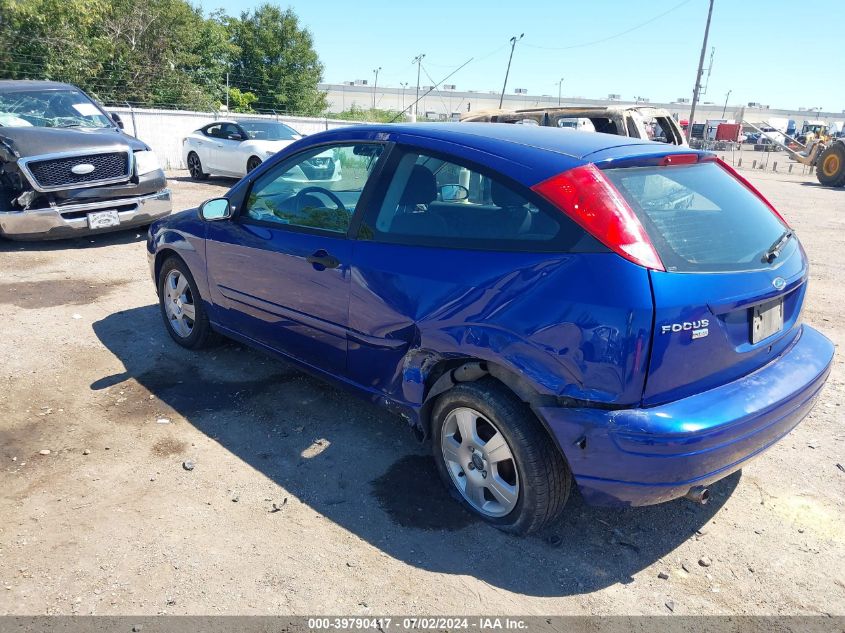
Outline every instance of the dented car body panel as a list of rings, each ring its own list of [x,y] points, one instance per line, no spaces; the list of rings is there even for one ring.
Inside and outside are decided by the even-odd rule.
[[[171,197],[163,170],[158,165],[146,144],[122,131],[102,108],[73,86],[54,82],[16,81],[0,81],[0,230],[0,234],[11,239],[55,239],[144,225],[171,212]],[[108,215],[108,222],[91,222],[89,214]]]
[[[568,106],[564,107],[535,108],[514,110],[494,110],[464,113],[461,117],[461,122],[487,122],[535,125],[558,128],[568,128],[584,131],[597,132],[663,142],[680,146],[688,146],[685,135],[676,121],[667,110],[646,106]]]
[[[402,415],[421,436],[429,435],[429,412],[437,396],[458,383],[492,375],[528,404],[571,467],[575,479],[589,503],[643,505],[683,496],[692,485],[707,484],[729,475],[791,430],[809,411],[829,372],[834,348],[828,339],[797,320],[808,265],[797,245],[776,270],[721,275],[657,273],[602,248],[555,251],[459,248],[436,244],[398,244],[372,240],[366,219],[383,204],[404,152],[432,151],[509,178],[514,187],[529,188],[557,173],[588,164],[629,164],[638,154],[647,164],[679,150],[641,140],[536,127],[483,125],[372,125],[316,134],[292,145],[241,180],[225,195],[236,217],[206,222],[192,209],[151,225],[146,248],[154,281],[167,257],[178,256],[190,267],[214,330],[272,354]],[[338,142],[383,143],[384,151],[352,214],[347,233],[333,233],[242,221],[237,216],[262,177],[304,153]],[[759,282],[781,273],[787,281],[779,290],[791,297],[783,336],[757,344],[743,363],[744,348],[730,350],[719,336],[739,334],[738,322],[723,330],[715,323],[726,310],[741,310],[750,297],[769,300]],[[706,355],[715,348],[729,369],[717,371]],[[335,255],[336,267],[314,264],[314,254]],[[713,332],[699,341],[691,333],[707,327]],[[734,303],[703,300],[715,296],[736,298]]]

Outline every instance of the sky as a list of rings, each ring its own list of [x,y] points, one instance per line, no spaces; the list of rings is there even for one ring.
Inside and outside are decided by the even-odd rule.
[[[435,84],[472,57],[472,61],[444,83],[455,84],[458,90],[501,90],[510,51],[510,37],[525,34],[516,45],[508,83],[508,94],[521,87],[532,95],[557,95],[561,77],[563,97],[605,98],[612,92],[627,102],[641,96],[661,103],[691,97],[707,18],[708,0],[562,0],[470,1],[446,0],[384,1],[292,0],[277,3],[292,8],[313,35],[315,48],[324,65],[324,82],[331,83],[361,79],[374,80],[374,69],[381,67],[377,84],[398,87],[404,81],[415,87],[417,66],[411,60],[423,52],[421,85]],[[780,108],[818,108],[839,113],[845,110],[845,81],[841,80],[845,53],[827,25],[842,18],[844,0],[817,0],[807,3],[783,0],[716,0],[704,64],[709,67],[711,48],[716,48],[709,78],[705,69],[706,92],[700,100],[723,104],[730,89],[729,105],[757,102]],[[230,15],[254,8],[263,0],[198,0],[206,12],[222,7]]]

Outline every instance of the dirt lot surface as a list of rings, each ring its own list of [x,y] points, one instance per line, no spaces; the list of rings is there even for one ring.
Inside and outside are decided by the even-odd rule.
[[[714,486],[711,505],[695,506],[685,501],[632,510],[589,509],[575,494],[561,522],[542,535],[513,538],[470,518],[445,496],[427,452],[395,418],[258,353],[231,343],[204,353],[188,353],[171,342],[162,326],[147,268],[143,232],[131,231],[59,243],[0,243],[0,383],[0,614],[628,614],[845,614],[845,357],[840,353],[816,409],[793,433],[741,472]],[[842,346],[845,338],[841,307],[845,304],[845,191],[821,188],[813,177],[744,171],[785,214],[799,233],[812,262],[812,280],[803,318]],[[192,184],[179,172],[171,180],[179,209],[224,192],[232,181]]]

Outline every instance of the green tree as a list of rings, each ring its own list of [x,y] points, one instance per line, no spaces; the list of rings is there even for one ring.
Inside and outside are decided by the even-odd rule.
[[[228,24],[232,43],[240,51],[232,64],[230,76],[233,84],[241,90],[252,92],[259,97],[254,107],[258,109],[285,111],[292,114],[317,115],[323,112],[327,106],[325,94],[316,88],[322,77],[323,67],[313,46],[313,40],[309,30],[300,27],[298,17],[291,9],[283,10],[273,5],[265,4],[252,11],[243,12],[239,19],[231,19]]]
[[[256,95],[250,92],[243,92],[234,86],[229,89],[229,110],[233,112],[247,113],[248,112],[254,112],[252,105],[259,99]]]

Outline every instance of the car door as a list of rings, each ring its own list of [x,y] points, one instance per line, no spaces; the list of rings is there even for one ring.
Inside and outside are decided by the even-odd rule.
[[[243,147],[243,143],[249,139],[247,133],[240,125],[234,124],[225,124],[223,128],[223,133],[225,137],[222,142],[226,144],[220,158],[221,162],[228,173],[237,176],[242,176],[246,174],[246,166],[248,155]]]
[[[346,367],[350,260],[352,243],[346,238],[352,217],[385,146],[377,143],[342,143],[308,149],[259,172],[247,186],[246,193],[236,205],[236,216],[230,221],[209,223],[206,246],[208,279],[219,324],[234,334],[243,336],[304,363],[333,374],[342,374]],[[317,155],[328,156],[337,164],[329,179],[322,178],[326,173],[302,168]]]
[[[209,151],[207,164],[209,168],[218,173],[232,174],[232,170],[230,167],[231,155],[237,152],[237,148],[241,141],[229,137],[237,134],[237,126],[231,123],[225,123],[215,126],[210,129],[211,140],[211,146]]]

